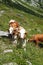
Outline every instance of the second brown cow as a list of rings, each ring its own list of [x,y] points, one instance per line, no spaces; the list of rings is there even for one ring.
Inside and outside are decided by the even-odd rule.
[[[33,42],[32,41],[36,43],[37,47],[39,43],[39,42],[43,42],[43,34],[37,34],[33,36],[27,41]]]

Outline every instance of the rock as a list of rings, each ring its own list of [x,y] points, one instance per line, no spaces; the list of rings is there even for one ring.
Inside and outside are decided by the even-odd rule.
[[[1,13],[0,16],[2,16]]]
[[[4,53],[13,52],[13,50],[11,49],[7,49],[3,51]]]
[[[9,62],[11,63],[6,63],[2,65],[19,65],[15,62]]]
[[[0,16],[2,16],[2,14],[6,11],[2,10],[0,12]]]
[[[41,33],[41,30],[39,29],[36,30],[40,33]]]
[[[8,36],[9,33],[7,31],[5,32],[0,30],[0,36]]]
[[[23,17],[23,15],[18,13],[16,15],[21,17],[22,19]]]
[[[32,29],[29,29],[30,32]]]
[[[26,2],[26,0],[22,0],[20,1]]]
[[[31,19],[32,22],[35,20]]]
[[[14,0],[12,0],[12,2],[17,2]]]
[[[36,31],[40,33],[42,32],[39,28],[35,28]]]
[[[1,10],[0,13],[3,14],[4,12],[4,10]]]
[[[26,63],[27,61],[28,65],[32,65],[32,63],[31,62],[27,60]]]
[[[0,42],[1,46],[2,51],[3,50],[7,48],[7,46],[4,42]]]

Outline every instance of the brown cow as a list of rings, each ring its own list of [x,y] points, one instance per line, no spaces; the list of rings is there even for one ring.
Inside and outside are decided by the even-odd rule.
[[[27,41],[31,41],[30,42],[32,41],[35,42],[38,47],[39,42],[43,42],[43,34],[37,34],[33,36]]]

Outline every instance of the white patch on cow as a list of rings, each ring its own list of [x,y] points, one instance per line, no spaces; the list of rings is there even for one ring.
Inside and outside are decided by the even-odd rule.
[[[14,35],[14,39],[13,44],[17,44],[17,35]]]
[[[26,40],[24,40],[23,47],[23,48],[26,47]]]
[[[23,38],[24,38],[24,35],[26,31],[24,30],[26,29],[21,29],[20,32],[20,37]]]
[[[9,33],[12,34],[13,30],[13,27],[10,27],[9,29]]]
[[[14,35],[14,39],[17,39],[17,35]]]
[[[16,44],[17,44],[17,40],[15,40],[11,43]]]
[[[9,23],[14,22],[16,21],[12,19],[9,21]]]

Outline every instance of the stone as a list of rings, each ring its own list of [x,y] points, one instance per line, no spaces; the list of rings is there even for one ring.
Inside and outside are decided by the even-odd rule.
[[[11,49],[7,49],[2,52],[6,53],[13,52],[13,50]]]
[[[2,65],[19,65],[15,62],[9,62],[11,63],[6,63]]]
[[[31,62],[27,60],[26,62],[30,65],[32,65],[32,63]]]
[[[0,36],[8,36],[8,32],[6,31],[1,31],[0,29]]]

